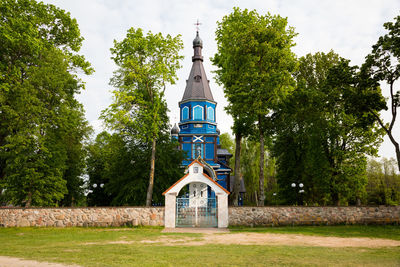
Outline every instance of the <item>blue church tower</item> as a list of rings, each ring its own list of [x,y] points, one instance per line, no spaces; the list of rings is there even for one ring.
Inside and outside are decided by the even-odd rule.
[[[172,137],[178,140],[180,144],[180,149],[186,152],[186,158],[182,163],[183,166],[188,166],[194,159],[200,159],[206,165],[204,172],[227,190],[231,192],[230,177],[231,169],[228,165],[231,155],[227,150],[220,147],[220,142],[219,138],[220,132],[217,127],[216,116],[216,111],[217,103],[214,99],[212,94],[203,64],[203,58],[202,53],[203,43],[199,36],[198,30],[193,43],[194,54],[192,58],[192,66],[182,99],[179,103],[180,113],[180,118],[179,127],[175,124],[171,131]]]

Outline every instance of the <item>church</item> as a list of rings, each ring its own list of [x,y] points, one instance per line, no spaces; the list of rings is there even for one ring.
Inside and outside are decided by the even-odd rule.
[[[193,43],[194,54],[192,58],[193,63],[182,99],[179,103],[180,113],[180,118],[179,127],[175,124],[171,131],[172,137],[178,140],[180,144],[180,149],[186,152],[186,158],[182,163],[183,166],[187,166],[195,159],[200,157],[206,164],[205,172],[227,190],[229,188],[231,168],[228,166],[229,160],[232,156],[227,150],[220,147],[219,138],[220,131],[217,127],[216,116],[216,110],[217,102],[214,100],[204,68],[202,52],[203,43],[199,36],[198,30]]]
[[[193,45],[192,66],[183,96],[179,103],[180,113],[180,121],[171,129],[171,136],[179,142],[179,148],[185,152],[185,158],[182,163],[186,170],[186,175],[179,180],[162,194],[166,196],[166,227],[226,227],[224,218],[227,217],[227,197],[233,188],[233,178],[231,174],[232,170],[229,166],[229,160],[232,156],[227,149],[221,148],[219,136],[220,132],[217,126],[216,110],[217,104],[213,97],[203,64],[203,58],[202,53],[203,43],[197,30]],[[239,202],[241,205],[244,187],[242,183]]]

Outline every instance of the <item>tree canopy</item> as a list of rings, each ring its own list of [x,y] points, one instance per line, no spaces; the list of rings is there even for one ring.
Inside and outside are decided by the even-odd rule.
[[[95,141],[89,147],[88,167],[89,183],[88,205],[93,206],[111,206],[132,205],[138,206],[145,204],[148,181],[149,159],[151,155],[151,147],[146,143],[141,142],[137,139],[131,139],[119,133],[110,134],[104,131],[98,135]],[[183,171],[180,167],[183,157],[183,153],[176,149],[177,145],[176,141],[171,140],[170,135],[166,132],[159,134],[156,156],[158,166],[155,170],[155,185],[152,200],[152,205],[162,205],[164,200],[161,193],[178,179],[183,176]]]
[[[349,61],[342,58],[331,51],[327,54],[321,53],[309,54],[299,59],[300,65],[295,75],[297,82],[297,88],[281,105],[274,115],[276,139],[273,150],[278,164],[277,180],[283,195],[287,196],[287,201],[293,203],[299,200],[299,187],[292,188],[291,183],[304,185],[302,197],[309,204],[324,204],[355,203],[360,200],[365,192],[366,178],[365,174],[366,162],[366,155],[375,155],[381,134],[377,128],[374,119],[369,116],[363,116],[359,111],[358,97],[362,97],[358,88],[360,80],[357,68],[349,65]]]
[[[216,75],[217,82],[224,86],[224,92],[228,102],[227,111],[234,117],[234,125],[233,129],[236,136],[236,146],[235,161],[240,159],[240,138],[249,134],[256,136],[260,140],[259,205],[264,205],[264,137],[268,122],[268,116],[276,105],[293,89],[295,83],[291,73],[296,69],[296,57],[291,49],[295,44],[293,39],[296,35],[293,28],[288,26],[287,19],[272,14],[259,15],[255,10],[251,11],[234,8],[232,13],[224,17],[217,27],[216,36],[218,50],[212,61],[217,66]],[[240,181],[239,177],[235,181],[234,197],[236,202]],[[235,167],[235,176],[240,168],[236,162]]]
[[[114,41],[114,48],[111,49],[113,56],[112,58],[118,67],[110,83],[117,89],[113,92],[114,96],[114,101],[109,108],[103,111],[102,116],[110,128],[124,134],[127,138],[131,138],[133,142],[140,140],[151,145],[150,168],[149,180],[147,192],[146,206],[151,206],[154,184],[154,179],[157,141],[161,133],[165,130],[168,120],[166,116],[166,106],[164,95],[167,84],[174,84],[177,78],[176,71],[181,67],[180,62],[183,57],[178,54],[183,46],[180,36],[172,37],[168,35],[164,37],[161,33],[155,34],[149,32],[144,36],[142,29],[136,29],[132,28],[128,30],[126,38],[120,42]]]
[[[82,195],[80,176],[84,166],[82,162],[84,154],[82,143],[90,130],[84,117],[82,105],[76,101],[75,96],[83,88],[83,84],[76,74],[78,70],[90,75],[93,70],[83,56],[78,53],[83,39],[80,34],[77,22],[66,12],[52,5],[47,5],[31,0],[5,0],[0,3],[0,109],[0,186],[9,204],[29,206],[42,206],[62,204],[70,205],[75,203]]]

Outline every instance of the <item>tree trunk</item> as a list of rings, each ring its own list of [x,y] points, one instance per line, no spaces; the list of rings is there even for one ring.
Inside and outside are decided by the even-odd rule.
[[[31,206],[32,202],[32,193],[30,190],[28,193],[28,197],[26,202],[25,207],[29,208]]]
[[[395,143],[396,158],[397,158],[398,170],[400,173],[400,147],[398,143],[396,145]]]
[[[398,169],[400,173],[400,149],[399,144],[394,138],[392,134],[393,127],[394,127],[397,116],[398,101],[396,105],[394,90],[394,84],[395,80],[393,80],[390,84],[391,107],[392,118],[391,122],[389,126],[389,137],[392,143],[395,147],[396,156],[398,165]]]
[[[392,133],[392,129],[387,129],[386,126],[385,128],[383,124],[380,120],[378,121],[386,132],[390,140],[394,146],[395,148],[396,157],[397,161],[398,169],[400,172],[400,147],[399,143],[395,140],[393,135]]]
[[[155,162],[156,148],[156,138],[153,138],[152,147],[151,160],[151,164],[150,173],[148,191],[147,189],[146,206],[149,207],[150,207],[152,203],[152,198],[154,183]]]
[[[262,129],[260,124],[260,158],[259,167],[260,171],[259,176],[259,193],[260,191],[259,198],[259,205],[257,206],[264,206],[265,195],[264,188],[264,137]]]
[[[338,192],[334,192],[333,194],[332,192],[332,201],[334,206],[340,206],[340,197]]]
[[[240,174],[240,163],[241,145],[242,135],[238,132],[235,136],[235,141],[236,145],[235,150],[235,164],[234,169],[235,177],[234,182],[233,193],[231,196],[230,201],[230,205],[237,206],[238,206],[238,200],[240,188],[241,180],[242,178]]]
[[[391,107],[392,118],[388,128],[381,119],[380,116],[376,112],[372,111],[373,116],[375,117],[381,127],[384,129],[393,145],[395,146],[395,150],[396,154],[398,169],[400,172],[400,146],[398,142],[395,139],[392,133],[393,128],[395,124],[397,116],[397,106],[394,101],[395,94],[394,93],[393,88],[395,80],[394,80],[390,83],[390,86]]]

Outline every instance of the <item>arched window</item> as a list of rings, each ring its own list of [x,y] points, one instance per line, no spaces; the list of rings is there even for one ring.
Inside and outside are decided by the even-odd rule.
[[[208,107],[207,110],[207,118],[212,121],[213,121],[215,120],[214,115],[214,109],[212,107]]]
[[[182,108],[182,120],[188,120],[189,118],[189,108],[186,106]]]
[[[203,120],[203,107],[199,105],[198,105],[193,108],[193,119],[196,120]]]

